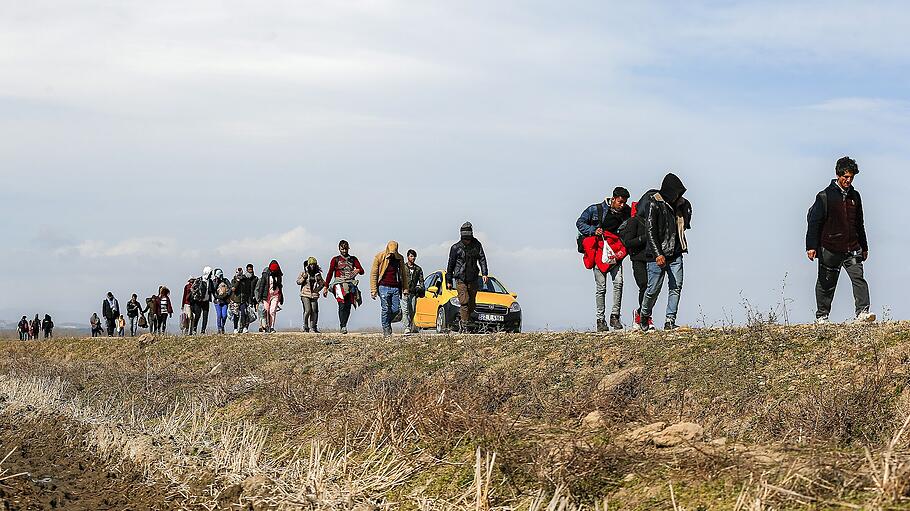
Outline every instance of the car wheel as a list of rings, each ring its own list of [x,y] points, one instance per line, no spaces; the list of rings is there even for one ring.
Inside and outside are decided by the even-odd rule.
[[[443,334],[448,332],[448,328],[446,322],[445,311],[443,307],[439,307],[437,312],[436,325],[436,333]]]

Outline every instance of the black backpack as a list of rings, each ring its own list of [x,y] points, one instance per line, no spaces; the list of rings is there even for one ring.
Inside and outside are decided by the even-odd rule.
[[[202,302],[206,301],[207,294],[208,288],[208,282],[204,279],[200,277],[195,279],[194,280],[191,287],[191,291],[190,295],[192,300],[196,302]]]
[[[579,233],[577,237],[577,252],[584,255],[585,251],[583,245],[583,241],[586,236],[580,233]],[[604,219],[604,212],[603,203],[597,203],[597,217],[599,220],[599,222],[602,226]]]

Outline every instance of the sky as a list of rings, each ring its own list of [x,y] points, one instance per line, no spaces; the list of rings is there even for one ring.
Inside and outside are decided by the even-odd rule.
[[[526,329],[591,329],[594,323],[594,278],[575,251],[575,221],[583,209],[624,185],[636,200],[672,170],[684,181],[694,212],[678,323],[705,326],[744,322],[747,311],[784,313],[793,323],[813,320],[816,266],[805,257],[806,210],[834,175],[835,160],[850,154],[861,166],[854,186],[863,194],[870,249],[866,270],[875,313],[897,319],[910,319],[904,292],[910,273],[904,259],[910,244],[900,227],[910,222],[900,188],[910,162],[910,6],[901,1],[477,2],[330,1],[54,2],[0,2],[0,141],[0,215],[3,225],[0,320],[50,313],[59,321],[87,322],[109,289],[124,302],[133,291],[147,297],[163,283],[175,290],[208,264],[227,273],[251,261],[258,271],[274,257],[292,277],[311,254],[325,267],[343,237],[366,266],[390,239],[417,250],[426,273],[443,267],[463,221],[471,220],[487,251],[491,272],[520,297]],[[831,318],[844,321],[854,314],[848,281],[843,274]],[[278,322],[283,329],[300,325],[301,307],[292,288]],[[356,328],[379,326],[379,306],[370,300],[350,320]],[[627,261],[624,318],[629,323],[637,291]],[[334,303],[321,300],[323,329],[338,328]]]

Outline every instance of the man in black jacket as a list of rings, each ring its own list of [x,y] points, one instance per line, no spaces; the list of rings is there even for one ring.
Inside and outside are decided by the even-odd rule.
[[[669,173],[664,177],[660,190],[651,190],[644,195],[637,205],[637,214],[644,217],[646,228],[646,240],[645,257],[647,261],[648,288],[645,294],[640,313],[640,327],[646,331],[654,330],[651,320],[652,309],[656,302],[665,277],[668,277],[668,299],[665,323],[665,331],[677,328],[676,321],[683,280],[683,255],[688,249],[684,230],[690,229],[691,205],[683,196],[686,188],[675,174]]]
[[[575,223],[581,237],[602,236],[605,231],[618,234],[619,228],[631,215],[631,208],[626,204],[630,195],[627,189],[616,186],[611,197],[606,199],[601,204],[594,204],[585,209]],[[595,280],[595,298],[597,331],[602,332],[611,329],[622,330],[623,326],[620,319],[623,286],[622,261],[608,269],[613,282],[613,306],[608,327],[605,316],[606,310],[605,304],[607,272],[603,272],[595,265],[593,269]]]
[[[471,222],[465,222],[460,229],[461,240],[451,247],[447,266],[446,281],[450,288],[454,285],[457,292],[460,309],[461,331],[466,333],[470,328],[471,317],[476,305],[476,295],[478,291],[478,280],[482,279],[485,286],[489,280],[487,262],[482,245],[473,235],[473,228]]]
[[[818,259],[818,277],[816,287],[816,299],[817,303],[816,322],[820,324],[828,323],[830,311],[841,267],[845,269],[852,282],[857,322],[874,322],[876,318],[870,311],[870,299],[868,285],[864,278],[863,263],[868,257],[868,246],[864,223],[864,217],[861,197],[852,185],[855,175],[859,173],[858,164],[852,159],[846,156],[839,159],[836,164],[836,177],[827,188],[817,194],[815,202],[808,212],[808,226],[806,240],[807,255],[810,261]]]
[[[648,285],[647,261],[646,257],[647,237],[647,223],[645,217],[636,215],[638,208],[638,203],[633,203],[632,210],[632,216],[621,225],[619,230],[622,241],[626,248],[628,257],[631,261],[634,279],[638,288],[638,306],[634,312],[634,328],[641,329],[640,314],[641,308]]]

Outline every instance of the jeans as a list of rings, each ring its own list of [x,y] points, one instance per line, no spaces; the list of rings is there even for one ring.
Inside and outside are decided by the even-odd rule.
[[[402,312],[405,329],[408,332],[416,332],[417,330],[414,324],[414,318],[416,311],[416,305],[418,297],[416,293],[411,293],[403,297],[402,304]]]
[[[605,320],[606,275],[609,273],[613,281],[613,303],[611,315],[616,316],[620,315],[622,298],[623,284],[623,277],[622,264],[620,263],[611,267],[607,273],[601,271],[596,267],[593,268],[596,286],[595,298],[596,306],[596,316],[598,320]]]
[[[130,336],[132,337],[136,335],[138,327],[138,316],[130,316],[129,318],[130,330]]]
[[[380,286],[378,288],[378,295],[381,305],[381,324],[385,333],[391,333],[391,326],[392,320],[401,310],[401,289],[396,287]]]
[[[638,308],[640,312],[648,286],[648,280],[647,263],[643,261],[634,261],[633,259],[632,264],[633,274],[636,284],[639,289],[638,296]]]
[[[158,316],[158,332],[162,333],[166,333],[167,326],[167,322],[169,317],[168,313],[159,313]]]
[[[642,323],[651,316],[665,277],[668,276],[668,298],[666,314],[666,320],[675,322],[677,315],[683,281],[683,258],[681,255],[673,259],[667,259],[666,265],[662,268],[655,262],[647,262],[648,288],[641,309],[641,319]]]
[[[301,300],[303,308],[303,325],[306,330],[316,330],[318,321],[318,299],[305,297],[301,296]]]
[[[217,329],[218,333],[224,333],[225,325],[227,319],[228,307],[227,303],[220,304],[216,302],[214,306],[216,314],[217,324]]]
[[[864,277],[862,254],[838,253],[822,248],[818,254],[818,278],[816,286],[817,318],[826,317],[830,314],[831,307],[841,267],[845,269],[851,281],[853,288],[856,315],[869,311],[870,305],[870,298],[868,284]]]

